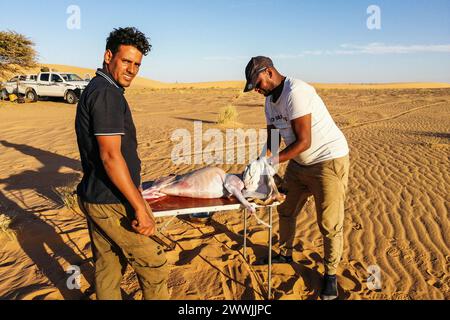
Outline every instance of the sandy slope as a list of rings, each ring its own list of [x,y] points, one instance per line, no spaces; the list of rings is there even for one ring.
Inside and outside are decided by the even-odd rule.
[[[245,81],[227,81],[209,82],[187,83],[167,83],[153,80],[143,77],[138,77],[133,81],[132,88],[137,89],[153,88],[154,89],[165,89],[169,88],[186,89],[241,89],[245,86]],[[364,84],[350,83],[346,84],[336,83],[312,83],[312,85],[318,89],[351,89],[355,90],[386,89],[418,89],[427,88],[431,89],[444,88],[450,88],[450,83],[439,83],[427,82],[413,83],[391,83],[369,84]],[[53,64],[43,64],[41,65],[60,72],[69,72],[76,73],[84,79],[89,74],[92,78],[95,74],[95,70],[86,68],[65,65]],[[19,74],[23,74],[38,73],[40,70],[40,66],[32,69],[22,69],[16,73]],[[5,81],[12,77],[14,74],[8,74],[4,79],[0,78],[0,81]]]
[[[448,89],[418,89],[342,90],[320,89],[321,94],[338,124],[344,130],[351,147],[351,171],[345,223],[345,250],[339,274],[341,299],[450,299],[449,161],[450,93]],[[23,299],[86,298],[85,292],[93,280],[90,246],[84,218],[64,208],[54,190],[76,183],[80,175],[79,158],[73,128],[75,109],[71,105],[53,101],[22,105],[0,103],[0,213],[16,218],[11,228],[17,231],[17,242],[0,235],[0,297],[6,299]],[[165,233],[179,244],[176,250],[168,254],[171,270],[169,284],[174,299],[261,299],[267,274],[266,267],[248,267],[241,254],[243,223],[242,216],[237,212],[215,214],[209,225],[195,224],[185,219],[175,219]],[[232,103],[238,108],[240,128],[264,128],[262,98],[254,94],[244,95],[237,89],[151,89],[133,88],[126,93],[132,107],[137,128],[144,180],[150,180],[172,173],[184,173],[199,167],[194,165],[174,165],[170,159],[172,147],[171,134],[177,128],[193,129],[193,121],[202,119],[204,129],[219,128],[215,123],[220,108]],[[322,265],[322,241],[316,221],[313,201],[310,201],[298,220],[297,250],[294,264],[273,267],[273,283],[276,299],[317,299]],[[267,251],[267,232],[252,220],[251,225],[249,256],[252,263]],[[71,264],[80,265],[83,276],[81,292],[64,290],[67,277],[64,271]],[[375,264],[381,268],[382,288],[378,293],[367,289],[368,267]],[[140,298],[141,294],[132,272],[128,270],[123,285],[127,298]],[[226,170],[236,172],[242,171],[245,165],[223,165]],[[275,217],[275,231],[279,228]]]
[[[148,79],[149,78],[138,77],[133,83],[133,88],[200,88],[204,89],[213,88],[221,89],[226,88],[240,89],[244,87],[245,83],[244,81],[229,81],[211,82],[189,83],[166,83]],[[319,89],[410,89],[433,88],[450,88],[450,83],[429,83],[424,82],[420,83],[393,83],[371,84],[354,84],[312,83],[313,86]],[[74,72],[83,77],[86,74],[94,75],[96,70],[63,65],[45,64],[50,68],[65,72]]]

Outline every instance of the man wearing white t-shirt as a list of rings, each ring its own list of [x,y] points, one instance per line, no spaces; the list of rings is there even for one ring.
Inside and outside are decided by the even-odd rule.
[[[313,87],[300,80],[282,76],[275,68],[271,59],[259,56],[251,59],[246,69],[247,83],[244,92],[255,91],[266,96],[265,111],[268,133],[268,142],[267,165],[274,166],[289,161],[284,179],[287,190],[287,200],[278,208],[280,225],[280,253],[273,259],[273,263],[292,263],[293,242],[295,237],[297,217],[310,196],[314,196],[319,227],[324,239],[324,255],[325,275],[320,297],[325,300],[337,299],[338,295],[336,273],[342,255],[343,243],[344,203],[348,184],[349,166],[349,148],[345,137],[333,120],[324,103]],[[279,145],[271,147],[273,129],[278,131],[287,147],[278,154]]]

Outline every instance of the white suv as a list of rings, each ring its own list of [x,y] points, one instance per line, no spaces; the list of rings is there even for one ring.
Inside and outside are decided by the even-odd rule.
[[[63,97],[68,103],[73,104],[77,103],[82,92],[88,84],[88,81],[82,79],[77,75],[72,73],[58,72],[42,72],[37,75],[19,76],[13,78],[4,84],[5,89],[10,93],[24,94],[26,98],[33,101],[37,101],[39,97]]]

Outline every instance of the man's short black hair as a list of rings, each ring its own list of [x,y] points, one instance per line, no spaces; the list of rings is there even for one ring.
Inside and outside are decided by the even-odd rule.
[[[140,31],[134,27],[128,27],[124,28],[116,28],[112,31],[107,39],[106,50],[110,50],[113,54],[117,53],[121,45],[128,45],[132,46],[136,48],[145,56],[151,51],[151,46],[147,37]]]

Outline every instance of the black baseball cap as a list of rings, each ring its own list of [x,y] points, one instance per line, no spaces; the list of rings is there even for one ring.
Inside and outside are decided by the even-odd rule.
[[[264,71],[265,70],[269,67],[274,67],[273,62],[270,58],[262,56],[256,56],[258,57],[253,57],[248,64],[245,71],[246,76],[246,80],[247,82],[244,89],[244,92],[247,92],[251,91],[255,88],[256,84],[256,80],[260,72]]]

